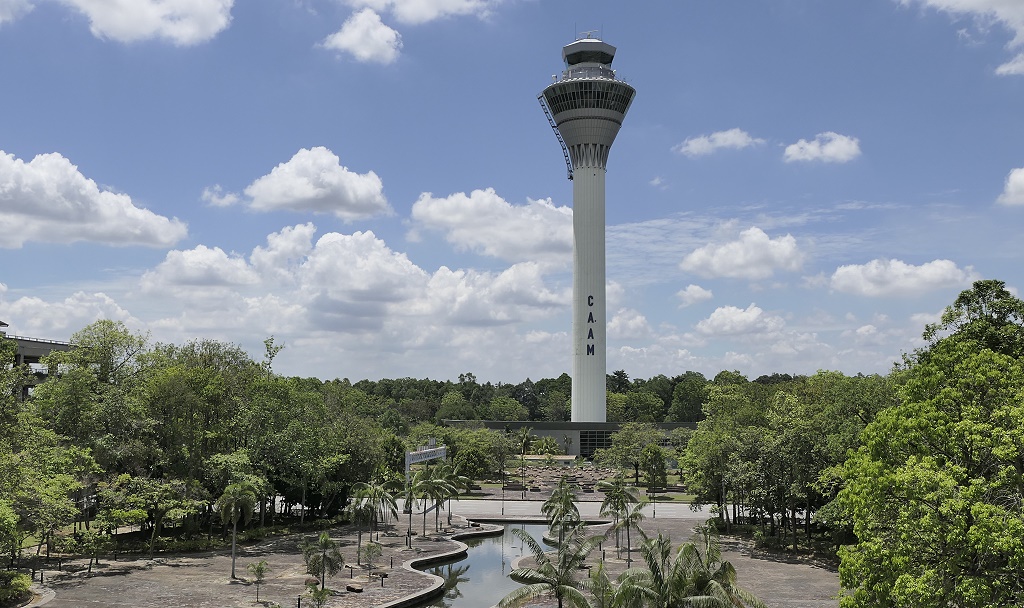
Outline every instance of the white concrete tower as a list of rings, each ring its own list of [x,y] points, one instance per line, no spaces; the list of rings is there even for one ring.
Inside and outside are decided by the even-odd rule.
[[[588,34],[563,48],[565,68],[561,78],[546,88],[538,98],[562,146],[573,185],[574,239],[572,407],[571,422],[606,422],[606,398],[605,177],[609,151],[635,94],[635,88],[617,79],[611,67],[616,48]]]

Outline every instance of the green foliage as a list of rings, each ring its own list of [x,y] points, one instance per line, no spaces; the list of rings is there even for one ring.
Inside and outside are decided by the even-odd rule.
[[[968,343],[948,342],[933,346],[926,361],[907,371],[901,405],[882,411],[864,433],[864,446],[847,462],[844,476],[847,484],[839,499],[852,518],[859,543],[841,550],[841,583],[848,591],[841,604],[846,608],[861,606],[1003,606],[1024,604],[1024,587],[1018,575],[1024,565],[1024,519],[1020,507],[1024,492],[1020,463],[1024,456],[1024,407],[1019,399],[1024,389],[1024,366],[1021,361]]]
[[[316,540],[306,540],[302,547],[303,557],[307,569],[307,573],[318,578],[320,582],[321,591],[326,590],[325,583],[326,577],[336,575],[344,565],[344,558],[336,542],[330,536],[326,531],[319,534]]]
[[[672,392],[671,403],[665,421],[674,422],[699,422],[703,417],[703,406],[708,398],[708,382],[704,376],[698,372],[686,371],[678,380]]]
[[[545,435],[537,438],[532,442],[529,450],[531,454],[542,455],[558,455],[563,453],[562,449],[555,437]]]
[[[32,581],[28,575],[10,571],[0,571],[0,603],[10,601],[19,598],[24,598],[28,596]]]
[[[846,484],[837,501],[853,522],[858,543],[841,549],[840,581],[847,594],[841,600],[842,607],[914,605],[922,608],[953,606],[993,607],[1024,604],[1024,584],[1019,575],[1024,567],[1024,515],[1020,509],[1024,498],[1024,402],[1024,362],[1021,358],[1024,333],[1024,303],[1010,295],[999,281],[978,281],[972,290],[963,292],[943,316],[941,324],[926,328],[927,348],[910,357],[896,374],[900,382],[899,403],[881,411],[863,431],[863,445],[846,463],[842,473]]]
[[[305,594],[314,608],[323,608],[327,603],[334,592],[330,589],[322,587],[317,589],[316,585],[309,585]]]
[[[664,434],[652,424],[640,422],[627,422],[621,426],[619,431],[612,434],[610,447],[595,454],[595,460],[603,464],[622,469],[628,468],[633,470],[635,482],[639,483],[640,463],[640,454],[647,445],[660,443],[664,438]]]
[[[649,444],[642,449],[640,456],[640,467],[643,473],[644,479],[644,483],[649,487],[664,487],[667,483],[666,458],[663,450],[657,444]]]
[[[256,602],[259,603],[259,590],[267,574],[271,569],[266,560],[261,560],[257,562],[248,564],[247,567],[248,572],[253,576],[256,587]]]
[[[529,415],[528,409],[511,397],[505,396],[496,396],[490,403],[489,411],[491,420],[514,421],[527,420]]]
[[[435,415],[435,423],[440,424],[442,420],[474,420],[480,418],[472,404],[458,391],[450,391],[442,398],[440,407]]]

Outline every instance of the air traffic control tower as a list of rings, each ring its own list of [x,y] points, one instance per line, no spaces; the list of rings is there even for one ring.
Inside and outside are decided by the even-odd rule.
[[[635,94],[634,88],[617,78],[611,67],[616,49],[589,33],[563,48],[564,72],[537,97],[563,149],[573,190],[574,273],[573,286],[573,352],[571,414],[571,422],[606,422],[606,349],[605,176],[609,152]]]

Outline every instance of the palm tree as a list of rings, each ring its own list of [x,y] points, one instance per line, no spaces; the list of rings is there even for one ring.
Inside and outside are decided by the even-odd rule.
[[[327,575],[333,576],[337,574],[344,565],[344,559],[335,541],[325,531],[320,533],[316,541],[308,541],[302,546],[303,557],[307,567],[307,572],[320,580],[320,590],[325,589],[325,579]]]
[[[532,568],[526,567],[514,569],[509,576],[524,585],[505,596],[497,605],[501,608],[514,608],[522,605],[531,599],[544,595],[555,595],[559,608],[563,608],[565,601],[577,608],[591,608],[582,583],[575,578],[590,553],[604,537],[598,536],[585,537],[586,526],[581,523],[567,530],[564,540],[552,554],[545,553],[544,548],[523,529],[515,529],[511,530],[532,551],[536,566]]]
[[[692,606],[702,608],[764,608],[764,604],[754,595],[736,585],[736,571],[729,561],[721,561],[721,552],[717,532],[706,526],[698,527],[703,547],[699,548],[694,542],[684,543],[673,556],[671,549],[671,539],[659,533],[657,537],[647,539],[641,549],[646,567],[627,570],[621,577],[620,591],[622,596],[632,602],[641,602],[652,608],[668,608],[680,606]]]
[[[450,503],[452,498],[458,499],[462,491],[468,491],[473,481],[467,476],[462,474],[458,465],[453,465],[449,463],[444,463],[439,468],[438,473],[450,487],[452,491],[447,497],[448,507],[448,525],[451,526],[452,519],[452,515]]]
[[[440,466],[431,470],[429,480],[426,490],[428,498],[433,501],[435,516],[435,532],[440,531],[440,511],[443,507],[446,500],[459,492],[449,480],[442,466]]]
[[[374,513],[374,509],[372,504],[368,500],[354,499],[346,509],[347,514],[356,527],[357,531],[357,565],[359,562],[359,556],[361,555],[362,539],[362,529],[361,524],[366,524],[368,527],[368,534],[372,534],[372,525]]]
[[[620,531],[618,524],[629,505],[639,503],[639,493],[636,487],[629,484],[626,478],[620,471],[612,480],[603,480],[598,483],[598,489],[604,493],[605,497],[600,506],[600,515],[613,517],[613,528],[616,533],[616,547],[618,551],[620,544]]]
[[[423,527],[422,534],[426,536],[426,520],[429,502],[433,501],[435,512],[435,531],[439,529],[439,511],[446,497],[455,490],[435,469],[425,468],[417,472],[412,481],[410,491],[411,495],[419,498],[423,506]],[[410,512],[410,530],[411,528],[411,510]]]
[[[357,564],[361,543],[362,529],[358,526],[362,523],[367,524],[370,534],[374,530],[379,530],[379,521],[387,520],[389,516],[397,518],[398,514],[397,502],[391,490],[397,487],[393,481],[382,482],[378,478],[368,482],[359,482],[353,485],[353,494],[352,501],[347,508],[348,514],[357,527]]]
[[[625,528],[627,540],[626,546],[627,552],[627,567],[631,567],[631,551],[632,553],[630,532],[633,527],[639,529],[639,525],[645,518],[642,509],[646,503],[642,502],[638,502],[627,506],[615,528]]]
[[[370,541],[364,549],[368,567],[368,573],[367,575],[368,579],[372,576],[372,572],[376,558],[380,557],[383,551],[381,543]]]
[[[242,518],[246,523],[250,520],[256,505],[256,498],[255,493],[250,485],[245,483],[237,483],[228,485],[216,504],[217,511],[224,522],[232,522],[232,546],[231,555],[232,559],[231,574],[232,579],[236,578],[236,545],[238,521]]]
[[[549,521],[549,529],[553,532],[557,531],[560,545],[564,540],[564,532],[566,528],[571,528],[580,522],[579,510],[575,502],[577,497],[576,492],[577,486],[563,476],[553,490],[551,496],[541,505],[541,511]]]

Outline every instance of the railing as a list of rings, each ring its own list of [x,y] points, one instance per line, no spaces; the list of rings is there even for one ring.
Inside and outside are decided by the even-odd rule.
[[[40,343],[60,345],[65,346],[70,346],[74,344],[72,342],[53,340],[11,335],[0,333],[0,336],[8,339],[30,341]]]
[[[616,77],[615,72],[611,69],[603,66],[593,65],[588,66],[573,66],[563,71],[563,80],[582,78],[601,78],[614,80]]]

